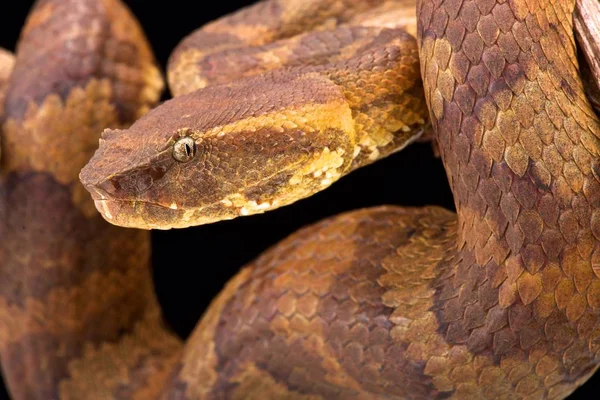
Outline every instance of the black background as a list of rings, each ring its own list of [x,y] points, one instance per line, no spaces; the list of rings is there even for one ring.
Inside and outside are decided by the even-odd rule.
[[[244,265],[270,246],[305,225],[347,210],[386,204],[409,206],[438,205],[453,209],[452,199],[441,162],[434,157],[429,145],[415,144],[388,158],[354,172],[339,181],[326,190],[310,198],[268,213],[200,227],[153,233],[153,262],[156,290],[167,320],[182,337],[186,337],[194,327],[205,309],[227,281]],[[208,2],[131,0],[126,2],[139,19],[155,51],[158,61],[164,69],[170,53],[182,38],[204,23],[249,4],[250,0],[228,0]],[[21,27],[33,1],[9,1],[0,17],[0,46],[14,51]],[[574,394],[571,399],[590,399],[594,387],[600,387],[600,377],[598,375]],[[7,396],[0,381],[0,397]]]

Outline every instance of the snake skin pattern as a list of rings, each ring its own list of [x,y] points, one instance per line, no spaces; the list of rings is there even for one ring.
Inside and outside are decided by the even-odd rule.
[[[574,15],[573,14],[575,31],[580,50],[579,54],[586,60],[580,64],[580,72],[588,98],[595,109],[597,114],[600,114],[600,60],[597,56],[600,52],[600,2],[592,0],[579,0],[577,3]]]
[[[0,116],[3,112],[4,96],[7,82],[11,74],[12,70],[14,66],[14,56],[9,52],[0,48]]]
[[[181,94],[123,130],[156,103],[163,84],[137,22],[117,0],[40,0],[28,20],[5,91],[0,196],[0,360],[12,396],[17,399],[520,399],[564,399],[596,371],[600,357],[600,167],[598,163],[600,124],[585,95],[578,68],[572,18],[575,0],[419,0],[416,27],[395,1],[265,1],[208,26],[184,41],[172,56],[171,86],[186,78],[200,91],[174,90]],[[174,141],[191,136],[201,144],[213,135],[237,145],[255,143],[251,133],[288,136],[307,127],[318,128],[308,147],[348,139],[353,134],[370,136],[356,120],[400,128],[405,144],[420,133],[417,104],[426,104],[455,199],[457,214],[435,207],[415,209],[385,206],[346,213],[299,230],[240,271],[217,297],[185,344],[163,326],[148,267],[148,232],[118,228],[104,222],[94,206],[111,222],[129,226],[168,228],[207,221],[186,215],[185,202],[198,206],[190,163],[173,163]],[[318,46],[333,37],[341,50],[321,49],[316,61],[295,51],[282,72],[254,61],[268,59],[308,39],[305,49]],[[225,173],[229,184],[245,190],[254,170],[248,159],[267,167],[274,156],[257,143],[240,161],[244,179]],[[222,148],[217,140],[197,149],[195,157],[218,171],[236,146]],[[403,27],[418,34],[415,43],[396,27],[350,27],[346,22],[388,23],[381,10],[397,10]],[[211,68],[237,59],[236,81],[224,84]],[[421,72],[425,98],[418,101],[419,88],[402,83],[416,66]],[[410,124],[393,108],[404,93],[408,98]],[[180,122],[196,108],[209,113],[209,101],[215,110],[205,121],[196,115],[189,125]],[[349,125],[336,130],[343,118],[331,118],[346,107]],[[382,100],[370,88],[375,82],[387,84]],[[343,85],[363,73],[365,79],[352,91]],[[76,180],[105,127],[98,151]],[[208,63],[204,45],[224,54]],[[384,65],[393,69],[390,81],[399,81],[389,93]],[[196,76],[177,68],[178,62],[204,72]],[[233,216],[209,209],[212,220]],[[344,173],[364,164],[351,158]],[[290,181],[278,180],[269,196]],[[354,98],[358,93],[375,96],[371,99]],[[412,42],[421,63],[413,61]],[[300,32],[316,28],[315,37]]]
[[[169,73],[193,89],[208,87],[181,95],[153,110],[127,130],[111,130],[104,133],[100,149],[80,176],[96,200],[98,209],[112,224],[140,228],[181,228],[268,211],[294,202],[324,189],[349,172],[399,150],[419,137],[426,127],[427,114],[420,74],[416,40],[401,29],[368,26],[379,20],[376,12],[390,12],[387,8],[374,8],[361,26],[347,25],[346,21],[369,6],[369,2],[335,2],[333,8],[322,2],[300,0],[281,4],[275,1],[263,2],[201,29],[184,41],[174,52]],[[197,156],[186,163],[177,162],[172,155],[173,143],[187,137],[195,142]],[[329,20],[339,5],[344,11],[335,22],[340,24],[337,28],[286,37],[302,28],[313,28],[315,24]],[[293,19],[295,23],[263,29],[279,29],[277,33],[255,28],[268,18]],[[191,80],[181,70],[189,70],[193,58],[197,79]],[[416,30],[416,19],[401,18],[399,22]],[[390,3],[406,14],[406,0]],[[214,46],[220,44],[211,51],[191,45]],[[247,31],[261,32],[262,41]],[[265,44],[272,36],[281,40]],[[409,6],[414,15],[414,2]],[[384,2],[377,0],[371,6]]]
[[[153,56],[135,19],[118,0],[43,0],[37,2],[23,29],[12,74],[6,84],[2,130],[2,160],[0,182],[0,362],[9,391],[13,399],[73,399],[142,398],[150,383],[148,374],[152,374],[152,383],[161,384],[169,370],[168,359],[177,353],[180,341],[163,330],[149,270],[150,237],[147,232],[121,229],[105,223],[95,210],[93,202],[78,180],[79,171],[94,153],[101,130],[110,127],[125,127],[156,104],[164,84],[153,60]]]

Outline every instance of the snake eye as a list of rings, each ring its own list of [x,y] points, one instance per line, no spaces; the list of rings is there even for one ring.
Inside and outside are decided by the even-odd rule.
[[[177,161],[183,163],[188,162],[193,159],[196,153],[196,145],[194,141],[191,137],[183,137],[174,143],[173,152],[173,158]]]

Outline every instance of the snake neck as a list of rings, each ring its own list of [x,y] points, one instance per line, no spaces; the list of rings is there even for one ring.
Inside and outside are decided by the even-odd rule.
[[[598,347],[587,340],[594,335],[600,309],[600,210],[600,190],[598,162],[600,127],[586,98],[579,77],[571,21],[573,1],[550,1],[547,9],[529,10],[524,1],[491,5],[484,14],[501,18],[475,18],[475,26],[466,21],[466,29],[447,21],[444,35],[436,24],[452,10],[423,1],[419,31],[421,65],[427,99],[442,158],[454,196],[458,217],[456,249],[450,253],[449,267],[437,281],[440,325],[450,343],[466,343],[472,351],[490,351],[497,356],[513,351],[527,351],[537,346],[558,353],[577,343],[577,360],[594,358]],[[480,7],[473,0],[462,3],[463,15]]]

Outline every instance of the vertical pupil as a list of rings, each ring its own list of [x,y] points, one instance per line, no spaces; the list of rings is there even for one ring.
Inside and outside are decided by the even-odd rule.
[[[195,156],[196,152],[196,147],[195,143],[193,139],[189,137],[185,137],[180,139],[174,144],[173,151],[173,156],[177,161],[182,162],[187,162],[191,160]]]

